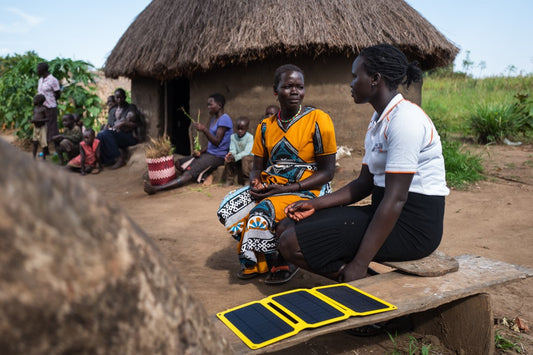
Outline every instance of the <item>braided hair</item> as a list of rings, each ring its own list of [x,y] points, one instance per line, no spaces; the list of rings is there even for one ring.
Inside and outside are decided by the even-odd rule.
[[[418,82],[422,80],[422,72],[418,65],[418,61],[408,62],[407,58],[404,53],[397,48],[389,44],[380,44],[374,46],[368,47],[362,50],[359,55],[365,58],[363,65],[368,75],[372,76],[378,72],[384,80],[387,87],[391,90],[396,90],[400,84],[405,84],[408,88],[414,82]]]
[[[286,64],[277,68],[274,75],[274,82],[273,86],[275,92],[281,80],[281,76],[283,73],[290,72],[297,72],[304,76],[303,70],[298,67],[298,66],[291,64]]]

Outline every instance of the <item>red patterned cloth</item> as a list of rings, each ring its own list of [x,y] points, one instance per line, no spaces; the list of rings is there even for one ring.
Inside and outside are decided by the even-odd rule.
[[[85,153],[85,167],[95,167],[96,163],[96,157],[95,152],[100,143],[100,139],[94,139],[92,146],[87,145],[85,141],[80,142],[81,149],[83,149]],[[68,166],[77,168],[81,168],[81,154],[75,157],[68,162]]]

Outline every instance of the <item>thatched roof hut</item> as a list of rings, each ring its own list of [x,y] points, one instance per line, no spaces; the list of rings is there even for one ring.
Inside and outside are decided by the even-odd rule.
[[[424,18],[403,0],[309,0],[303,1],[291,0],[203,1],[191,0],[154,0],[137,17],[121,38],[107,59],[105,66],[105,75],[114,78],[121,76],[132,78],[132,95],[135,99],[135,81],[156,80],[161,84],[178,78],[187,79],[190,89],[190,110],[196,113],[193,94],[199,93],[202,108],[208,94],[218,91],[227,96],[232,118],[249,112],[242,112],[230,103],[242,93],[227,88],[228,84],[218,83],[220,87],[199,85],[209,91],[201,93],[195,92],[196,80],[203,78],[202,73],[213,79],[213,74],[228,70],[239,76],[248,75],[267,66],[271,76],[273,72],[272,64],[292,62],[305,68],[307,85],[311,79],[309,68],[313,73],[331,70],[341,58],[348,64],[342,85],[348,84],[351,63],[361,48],[380,43],[390,43],[402,49],[410,59],[417,59],[424,70],[449,65],[459,50]],[[272,79],[268,77],[267,82],[254,84],[271,86]],[[256,117],[262,113],[263,106],[255,113]]]

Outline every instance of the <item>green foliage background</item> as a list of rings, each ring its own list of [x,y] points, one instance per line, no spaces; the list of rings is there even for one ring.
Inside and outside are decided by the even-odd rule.
[[[37,93],[37,84],[39,78],[36,71],[37,64],[46,61],[31,50],[23,55],[0,57],[0,95],[3,101],[0,107],[0,123],[3,129],[13,127],[18,138],[23,139],[31,139],[32,129],[33,98]],[[93,67],[87,62],[61,58],[56,58],[48,62],[51,74],[59,80],[61,87],[61,96],[58,102],[59,117],[67,113],[77,113],[82,115],[85,127],[93,127],[102,108],[103,103],[96,93],[95,75],[89,71]]]

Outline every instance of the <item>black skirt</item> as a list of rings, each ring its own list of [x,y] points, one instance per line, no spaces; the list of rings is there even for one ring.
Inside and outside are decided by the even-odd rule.
[[[366,206],[346,206],[320,210],[308,218],[296,223],[295,228],[300,249],[310,268],[315,272],[321,274],[327,274],[335,272],[344,264],[349,262],[354,258],[366,230],[376,210],[384,195],[384,188],[375,188],[372,194],[372,205]],[[431,254],[439,245],[442,237],[445,200],[444,196],[431,196],[410,192],[396,225],[374,258],[374,261],[396,261],[415,260]]]

